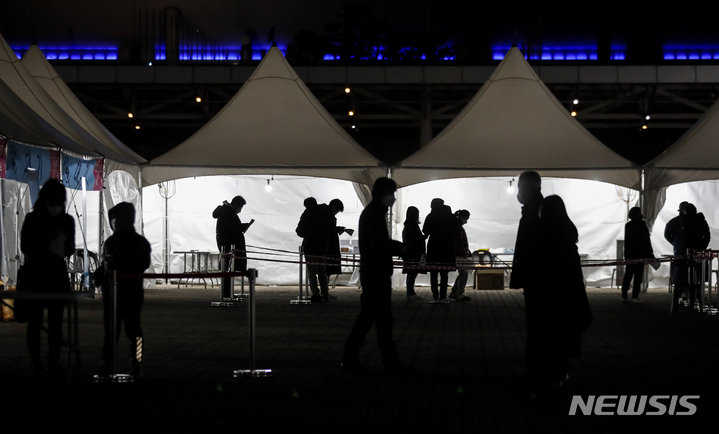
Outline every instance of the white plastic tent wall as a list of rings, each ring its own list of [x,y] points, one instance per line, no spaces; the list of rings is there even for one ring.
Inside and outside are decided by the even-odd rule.
[[[169,180],[193,176],[246,174],[309,176],[347,180],[371,185],[377,177],[387,175],[378,160],[366,151],[338,124],[308,89],[277,48],[273,46],[248,80],[220,112],[196,133],[178,146],[142,167],[143,182],[148,185]]]
[[[601,181],[636,189],[640,187],[640,168],[612,151],[593,136],[568,112],[544,84],[517,48],[513,46],[488,80],[460,113],[434,140],[392,169],[393,177],[402,186],[430,180],[482,176],[515,176],[525,170],[535,170],[545,177],[571,178]]]

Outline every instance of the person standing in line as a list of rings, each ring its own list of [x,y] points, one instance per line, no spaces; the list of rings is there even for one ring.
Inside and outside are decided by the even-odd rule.
[[[423,298],[415,293],[415,282],[418,275],[427,273],[419,268],[423,256],[426,252],[426,247],[425,243],[426,237],[422,232],[419,226],[419,209],[413,206],[409,206],[406,212],[406,217],[402,234],[402,240],[407,250],[403,255],[404,264],[402,273],[406,275],[406,294],[408,300],[420,300]]]
[[[245,199],[241,196],[235,196],[229,204],[226,200],[213,211],[212,217],[217,219],[216,230],[216,239],[218,248],[221,252],[223,247],[228,255],[224,257],[226,271],[230,272],[233,259],[235,266],[235,271],[247,271],[247,257],[245,239],[244,234],[254,222],[253,220],[246,224],[242,223],[238,215],[246,204]],[[227,277],[223,279],[222,291],[223,298],[229,298],[231,295],[231,284],[232,278]],[[231,245],[235,245],[235,252],[231,251]]]
[[[32,212],[26,215],[21,231],[21,250],[25,256],[25,261],[19,273],[18,290],[36,293],[63,293],[71,291],[65,258],[69,257],[75,253],[75,223],[73,218],[65,212],[66,200],[66,189],[58,180],[50,179],[42,186]],[[24,317],[28,323],[26,339],[32,366],[32,377],[35,381],[45,379],[45,372],[40,353],[41,333],[45,308],[48,312],[49,365],[47,375],[52,381],[66,382],[66,373],[59,363],[62,343],[62,322],[66,300],[57,300],[19,300],[15,307],[25,305],[22,309]]]
[[[684,244],[685,254],[691,254],[696,251],[701,251],[706,249],[710,241],[710,230],[703,214],[698,212],[694,204],[687,204],[684,215],[682,217],[682,224],[684,235]],[[706,277],[702,275],[702,271],[701,260],[687,259],[686,276],[686,287],[689,297],[689,301],[690,313],[694,313],[694,308],[698,297],[700,309],[703,311],[704,301],[700,294],[700,290],[702,279],[706,281]]]
[[[343,372],[354,374],[365,374],[369,371],[359,363],[359,350],[363,345],[366,336],[374,324],[377,334],[377,341],[382,357],[385,376],[406,376],[411,374],[411,370],[400,363],[392,335],[393,321],[391,308],[393,257],[403,255],[403,244],[390,238],[387,223],[387,211],[395,202],[396,183],[388,178],[378,178],[372,187],[372,200],[362,212],[359,220],[360,272],[362,291],[360,302],[360,313],[347,339],[343,352],[341,367]]]
[[[330,213],[327,204],[319,204],[308,207],[302,215],[295,232],[299,236],[303,238],[302,246],[307,263],[307,275],[312,293],[310,301],[315,302],[329,301],[328,288],[328,279],[326,267],[330,237]]]
[[[342,274],[341,265],[341,249],[339,236],[346,231],[350,236],[355,232],[351,229],[348,229],[342,226],[337,226],[337,220],[336,215],[340,212],[344,212],[344,205],[340,199],[335,198],[328,203],[328,254],[326,270],[327,276],[338,275]],[[329,286],[328,288],[328,299],[337,299],[335,295],[329,293]]]
[[[471,252],[469,248],[467,236],[463,226],[466,224],[470,216],[469,211],[463,209],[458,211],[454,214],[457,220],[458,232],[455,241],[456,264],[458,268],[458,274],[451,291],[449,298],[459,301],[469,301],[472,299],[464,294],[468,278],[468,270],[463,268],[471,264]]]
[[[429,237],[427,248],[427,266],[446,267],[444,270],[430,270],[430,280],[432,295],[431,303],[448,303],[447,294],[449,268],[455,266],[454,240],[458,232],[456,220],[449,206],[445,205],[442,199],[436,198],[431,201],[431,211],[425,220],[422,232]]]
[[[625,225],[624,257],[627,259],[641,259],[654,258],[649,232],[639,207],[634,207],[629,210],[628,216],[630,220]],[[645,264],[640,263],[638,264],[627,264],[625,268],[625,272],[622,285],[622,302],[629,302],[628,292],[633,279],[632,295],[631,302],[636,303],[641,303],[639,296],[644,275]]]
[[[533,321],[527,323],[528,334],[533,336],[535,348],[539,350],[534,356],[532,393],[541,393],[551,389],[564,386],[569,377],[568,372],[568,360],[581,356],[581,333],[591,325],[592,318],[577,248],[578,231],[568,215],[563,201],[558,195],[550,195],[542,201],[537,237],[532,249],[536,258],[543,256],[551,259],[558,269],[562,270],[562,278],[558,280],[552,273],[547,273],[540,261],[533,261],[530,266],[534,283],[525,288],[525,296],[528,300],[533,297]]]
[[[134,226],[136,213],[133,204],[124,201],[108,211],[110,225],[114,232],[106,241],[103,248],[103,265],[95,272],[94,280],[102,286],[103,297],[105,336],[101,366],[97,375],[106,375],[112,373],[112,350],[119,337],[121,322],[125,324],[125,332],[130,341],[130,349],[132,364],[131,375],[135,378],[142,378],[143,346],[143,333],[141,323],[141,309],[144,302],[143,278],[118,277],[116,303],[116,335],[112,337],[113,321],[113,287],[109,278],[112,270],[122,273],[143,273],[151,265],[151,247],[146,238],[136,232]]]
[[[518,189],[517,199],[522,206],[521,215],[516,239],[510,279],[510,289],[524,289],[526,326],[527,330],[525,360],[526,373],[520,381],[525,386],[530,388],[540,381],[541,370],[539,361],[542,353],[541,343],[535,331],[539,329],[535,325],[542,323],[543,319],[541,311],[542,305],[540,300],[548,295],[538,293],[537,284],[532,273],[532,263],[539,258],[532,258],[535,253],[534,248],[538,234],[540,218],[539,214],[543,199],[541,192],[541,177],[536,171],[526,171],[519,176],[517,185]]]
[[[688,202],[684,201],[679,204],[678,211],[679,214],[667,222],[664,232],[664,237],[673,247],[673,256],[681,256],[685,254],[684,241],[684,235],[682,219]],[[688,261],[681,259],[674,259],[670,265],[671,280],[673,287],[672,293],[673,297],[672,305],[669,312],[673,314],[677,313],[677,305],[682,292],[687,292],[687,277],[686,272],[688,265]]]

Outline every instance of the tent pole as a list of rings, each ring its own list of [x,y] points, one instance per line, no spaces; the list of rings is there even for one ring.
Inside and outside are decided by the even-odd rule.
[[[644,216],[648,215],[647,214],[646,205],[646,190],[645,183],[646,179],[645,174],[645,169],[642,167],[640,176],[641,180],[641,188],[639,194],[639,206]],[[644,268],[644,272],[643,281],[641,287],[641,292],[646,293],[648,289],[648,283],[650,270],[648,264],[645,264]]]

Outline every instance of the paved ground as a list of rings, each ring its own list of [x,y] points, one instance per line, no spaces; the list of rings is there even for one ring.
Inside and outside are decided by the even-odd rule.
[[[340,373],[338,366],[343,344],[360,306],[358,288],[336,288],[337,301],[306,306],[289,305],[289,299],[296,297],[296,287],[260,287],[257,292],[257,368],[273,368],[273,378],[234,378],[231,371],[248,367],[247,307],[244,303],[231,308],[209,307],[218,296],[218,289],[171,288],[147,290],[143,319],[145,334],[145,379],[133,384],[93,384],[90,377],[97,366],[102,336],[100,300],[83,300],[79,303],[82,367],[74,372],[71,386],[35,385],[28,380],[29,364],[24,341],[25,324],[0,323],[0,414],[3,428],[25,421],[33,428],[54,423],[71,423],[72,432],[237,432],[253,427],[269,432],[555,432],[597,433],[634,431],[651,427],[685,429],[698,428],[717,429],[719,394],[716,366],[719,361],[719,317],[687,314],[669,316],[670,295],[661,289],[644,295],[645,304],[621,304],[618,289],[589,289],[595,322],[583,338],[583,357],[570,363],[572,382],[565,392],[534,400],[512,387],[512,379],[523,373],[524,317],[523,295],[518,291],[472,291],[471,302],[429,306],[426,287],[418,291],[426,298],[420,302],[407,302],[401,290],[394,293],[395,336],[402,360],[417,371],[413,379],[384,378],[374,335],[370,335],[361,356],[372,373],[361,378]],[[699,395],[694,416],[568,416],[572,396],[607,395]],[[130,368],[124,337],[121,341],[122,369]]]

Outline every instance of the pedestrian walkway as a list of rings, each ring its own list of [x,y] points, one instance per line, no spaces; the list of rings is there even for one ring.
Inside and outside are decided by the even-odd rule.
[[[269,432],[567,432],[588,433],[625,432],[659,426],[665,429],[716,428],[718,399],[719,317],[668,313],[671,296],[664,289],[642,294],[643,304],[621,303],[618,289],[588,289],[595,324],[584,335],[583,357],[570,363],[571,383],[564,392],[533,399],[514,388],[511,381],[524,372],[524,305],[521,291],[469,291],[471,302],[429,305],[429,288],[418,287],[421,302],[407,300],[403,289],[393,292],[394,332],[401,360],[417,372],[411,379],[381,377],[381,358],[372,332],[361,352],[362,363],[370,369],[370,375],[357,377],[339,371],[342,347],[359,310],[359,289],[341,286],[332,291],[338,299],[311,305],[290,305],[297,294],[297,287],[257,287],[257,368],[272,368],[272,378],[233,378],[232,370],[248,368],[247,305],[239,302],[233,307],[209,307],[219,296],[219,290],[194,287],[147,289],[143,313],[145,378],[135,384],[93,384],[91,379],[100,357],[102,337],[102,303],[98,300],[79,301],[81,369],[73,374],[71,386],[31,385],[24,324],[0,323],[0,414],[5,422],[31,415],[31,426],[50,423],[53,415],[61,415],[73,432],[239,432],[251,427]],[[695,416],[568,416],[572,395],[681,395],[700,395]],[[128,340],[123,334],[120,339],[121,370],[129,371]]]

